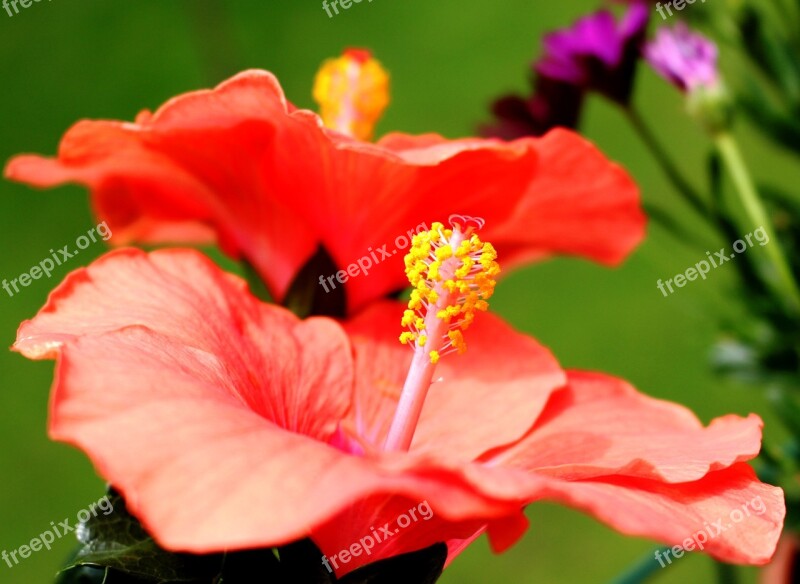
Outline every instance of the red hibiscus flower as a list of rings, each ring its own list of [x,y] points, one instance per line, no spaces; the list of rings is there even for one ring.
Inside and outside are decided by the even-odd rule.
[[[417,347],[413,354],[397,341],[397,325],[404,308],[388,301],[373,304],[344,325],[323,316],[302,321],[284,309],[258,301],[247,292],[244,282],[223,272],[198,252],[188,250],[138,251],[125,248],[67,276],[35,318],[22,324],[15,348],[30,358],[58,358],[49,425],[51,436],[84,449],[102,475],[121,491],[131,509],[160,543],[169,549],[199,552],[278,545],[310,535],[339,576],[363,564],[444,541],[454,555],[484,530],[496,551],[510,546],[527,528],[522,507],[537,500],[558,501],[585,511],[624,533],[649,537],[677,545],[757,498],[763,509],[707,538],[704,550],[720,560],[764,564],[774,552],[785,512],[782,490],[760,482],[746,462],[759,452],[761,422],[757,416],[717,418],[706,428],[683,407],[643,396],[624,382],[597,373],[563,372],[547,350],[489,314],[476,319],[469,334],[469,356],[445,354],[463,350],[461,335],[448,333],[452,347],[421,338],[431,324],[406,317]],[[386,448],[397,418],[398,400],[411,363],[430,342],[441,359],[407,447]],[[478,261],[488,270],[474,280],[488,291],[492,251],[483,247]],[[425,517],[392,533],[397,518],[414,507]],[[354,553],[353,545],[370,535],[384,536],[365,553]],[[462,305],[481,309],[481,300],[466,293]],[[431,290],[416,286],[433,305]],[[436,361],[431,347],[423,366]],[[420,273],[410,260],[409,272]]]
[[[504,257],[505,267],[557,253],[581,255],[610,265],[619,262],[642,240],[645,222],[635,184],[623,170],[607,160],[594,146],[568,130],[556,130],[541,138],[526,138],[511,142],[479,139],[448,140],[436,135],[390,134],[373,143],[365,141],[387,100],[385,72],[363,51],[348,51],[341,59],[327,63],[318,77],[315,93],[322,105],[322,117],[289,104],[275,76],[263,71],[246,71],[208,91],[199,91],[173,98],[154,113],[142,112],[133,123],[110,121],[80,121],[63,136],[56,159],[30,155],[16,157],[6,168],[6,177],[44,188],[72,181],[90,187],[95,213],[113,229],[115,244],[216,241],[232,257],[245,259],[258,271],[275,300],[283,301],[302,268],[322,249],[332,261],[330,272],[311,275],[317,292],[346,284],[346,305],[350,312],[405,286],[400,254],[412,231],[457,211],[484,217],[491,227],[486,233]]]

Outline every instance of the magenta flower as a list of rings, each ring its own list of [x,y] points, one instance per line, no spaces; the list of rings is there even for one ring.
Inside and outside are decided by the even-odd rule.
[[[628,103],[632,90],[636,65],[641,53],[649,16],[649,8],[640,0],[635,0],[618,23],[610,10],[602,10],[580,19],[569,28],[555,31],[546,35],[543,42],[544,54],[532,67],[534,72],[534,92],[532,96],[508,95],[500,97],[491,107],[496,121],[481,128],[482,135],[510,139],[526,136],[541,136],[556,127],[577,128],[585,95],[589,92],[597,92],[624,106]]]
[[[719,84],[719,76],[717,64],[718,52],[716,44],[699,33],[691,30],[682,22],[678,22],[674,28],[663,27],[658,30],[654,40],[647,44],[644,51],[645,58],[657,73],[684,92],[692,92],[698,88],[713,88]]]
[[[645,34],[649,16],[649,8],[642,2],[638,1],[633,3],[618,23],[609,10],[602,10],[579,19],[571,28],[556,31],[546,35],[543,42],[545,51],[543,58],[534,66],[539,75],[573,84],[589,91],[596,91],[624,105],[629,99],[632,88],[635,68]]]

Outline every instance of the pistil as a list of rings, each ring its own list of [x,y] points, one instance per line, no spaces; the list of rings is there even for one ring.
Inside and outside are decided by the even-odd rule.
[[[452,229],[445,229],[441,223],[435,223],[432,230],[415,236],[410,251],[405,258],[406,273],[413,288],[408,310],[404,313],[402,323],[408,330],[400,336],[401,343],[411,346],[415,352],[384,447],[385,450],[409,450],[437,364],[442,357],[454,352],[463,353],[466,349],[463,333],[473,321],[477,311],[485,311],[488,307],[487,299],[493,294],[496,276],[499,272],[495,251],[491,244],[483,243],[475,232],[483,226],[483,219],[459,216],[450,216]]]

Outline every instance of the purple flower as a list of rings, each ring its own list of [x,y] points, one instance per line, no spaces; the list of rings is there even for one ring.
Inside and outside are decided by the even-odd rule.
[[[636,0],[618,23],[609,10],[602,10],[580,19],[569,28],[553,32],[544,37],[545,54],[535,66],[536,72],[540,75],[575,85],[589,91],[596,91],[624,105],[628,102],[632,90],[635,68],[646,31],[650,10],[644,2]]]
[[[542,135],[554,127],[577,128],[585,95],[589,92],[598,92],[624,106],[628,103],[632,90],[635,70],[645,36],[650,10],[643,0],[634,0],[619,23],[609,10],[602,10],[580,19],[569,28],[552,32],[544,37],[544,56],[533,65],[535,76],[533,97],[513,95],[502,97],[493,104],[492,110],[497,119],[495,123],[481,128],[481,134],[506,139]]]
[[[700,34],[691,31],[684,23],[680,22],[673,28],[662,27],[657,31],[655,39],[646,45],[644,53],[647,60],[657,73],[683,91],[691,93],[698,88],[715,88],[719,82],[719,76],[717,64],[718,50],[714,42]]]

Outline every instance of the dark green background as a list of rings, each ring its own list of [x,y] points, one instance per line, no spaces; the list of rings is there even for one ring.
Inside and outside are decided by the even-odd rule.
[[[537,52],[542,31],[564,25],[596,5],[590,1],[497,0],[480,2],[457,0],[382,0],[363,2],[330,20],[317,0],[230,0],[226,2],[139,0],[133,2],[42,0],[12,18],[0,10],[0,161],[20,152],[54,153],[59,136],[80,118],[132,119],[140,108],[153,108],[177,93],[213,85],[244,67],[268,68],[278,75],[291,101],[309,108],[312,78],[320,62],[350,45],[371,47],[393,75],[393,102],[378,130],[435,131],[453,137],[472,134],[477,123],[487,119],[487,105],[496,94],[525,87],[529,61]],[[579,260],[559,259],[520,271],[503,280],[493,304],[495,310],[551,347],[565,366],[601,370],[627,378],[645,393],[685,403],[704,420],[726,413],[765,412],[764,402],[752,391],[715,380],[706,367],[719,316],[737,311],[732,267],[726,266],[664,298],[656,288],[657,278],[669,278],[705,257],[705,248],[693,248],[652,224],[647,240],[621,269],[609,270]],[[46,439],[48,389],[53,363],[32,363],[11,352],[0,352],[0,550],[17,549],[56,521],[70,518],[101,496],[103,486],[83,454]],[[605,582],[651,549],[652,542],[624,537],[575,511],[540,503],[530,508],[531,529],[518,545],[503,556],[493,556],[482,539],[448,569],[443,583],[506,582],[510,583]],[[3,181],[0,185],[0,278],[12,279],[49,255],[47,250],[71,243],[94,225],[84,191],[73,186],[43,193]],[[667,206],[689,230],[703,235],[617,111],[602,101],[591,100],[585,116],[585,133],[613,158],[623,163],[639,179],[645,200]],[[700,182],[709,143],[684,115],[681,96],[642,67],[636,100],[685,169]],[[0,290],[0,344],[11,345],[18,322],[33,315],[62,276],[104,252],[97,243],[57,271],[51,280],[39,280],[12,298]],[[12,569],[0,562],[0,582],[11,584],[49,583],[73,543],[64,538],[51,552],[41,551]],[[745,126],[739,128],[745,153],[759,177],[797,184],[796,162],[776,153]],[[709,581],[713,565],[705,556],[691,554],[659,574],[658,582]],[[767,415],[767,437],[779,436],[780,430]]]

